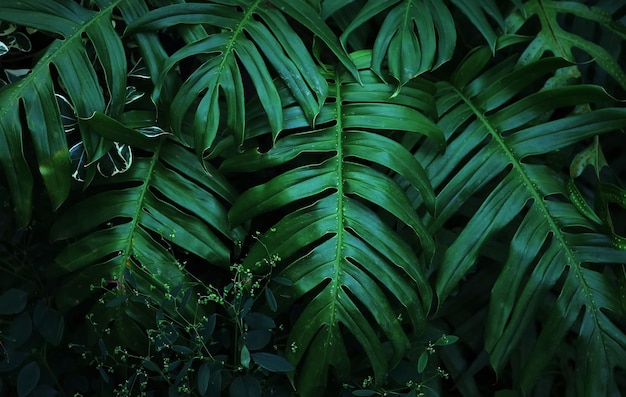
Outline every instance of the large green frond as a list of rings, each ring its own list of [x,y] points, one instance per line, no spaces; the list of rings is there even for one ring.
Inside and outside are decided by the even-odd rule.
[[[611,270],[597,264],[625,262],[626,255],[598,225],[582,215],[568,188],[569,177],[537,160],[548,154],[565,149],[598,135],[626,127],[626,108],[602,108],[594,111],[589,104],[612,102],[611,98],[601,87],[589,85],[562,86],[553,84],[550,79],[569,63],[559,58],[546,58],[515,69],[513,60],[482,70],[488,63],[489,51],[485,48],[472,53],[459,68],[452,81],[438,83],[439,125],[447,135],[448,149],[443,156],[422,155],[426,148],[419,148],[416,156],[425,167],[438,192],[438,212],[430,226],[435,231],[453,222],[452,217],[469,212],[467,223],[443,254],[436,276],[436,290],[441,305],[458,287],[461,281],[483,256],[486,245],[515,224],[512,240],[505,242],[508,247],[507,259],[493,287],[490,310],[486,325],[486,347],[495,370],[501,370],[507,363],[549,295],[555,294],[556,301],[545,321],[529,359],[521,364],[525,369],[520,387],[526,388],[536,384],[537,378],[556,352],[560,342],[568,331],[587,342],[579,344],[577,367],[586,389],[579,389],[580,395],[588,395],[588,388],[607,396],[616,388],[611,368],[623,364],[625,334],[611,320],[612,316],[621,316],[624,308],[614,303],[620,299],[616,286],[607,281]],[[477,203],[470,202],[469,197],[485,197]],[[553,118],[557,111],[571,112]],[[576,321],[582,315],[582,323]]]
[[[75,109],[82,139],[90,161],[96,160],[107,152],[110,146],[103,143],[101,137],[90,133],[81,119],[91,116],[95,111],[106,112],[116,117],[120,115],[126,99],[126,58],[123,46],[112,25],[112,11],[119,1],[104,6],[98,11],[86,9],[71,0],[55,0],[48,2],[28,0],[0,5],[0,20],[7,21],[49,32],[61,37],[53,41],[33,69],[21,80],[4,87],[0,92],[0,162],[7,177],[20,225],[25,227],[31,216],[33,178],[25,155],[23,131],[28,129],[33,143],[37,164],[54,208],[58,208],[67,198],[70,188],[70,159],[60,111],[55,96],[55,82],[52,76],[57,73]],[[100,82],[95,67],[90,57],[87,46],[92,46],[105,77],[105,82]],[[22,106],[27,115],[25,126],[21,121],[20,114]]]
[[[234,226],[270,211],[288,211],[275,225],[260,235],[243,264],[248,267],[260,271],[268,251],[281,258],[280,276],[291,279],[294,286],[279,288],[275,296],[287,296],[290,303],[306,296],[304,310],[289,333],[288,345],[298,347],[287,351],[287,357],[296,365],[301,364],[297,377],[298,390],[304,397],[323,392],[330,367],[342,380],[348,376],[350,366],[343,328],[360,344],[373,368],[377,381],[382,381],[391,363],[400,359],[409,345],[409,338],[398,315],[406,316],[415,331],[422,328],[431,304],[431,289],[426,280],[426,263],[432,258],[434,243],[418,215],[410,208],[408,198],[391,176],[398,175],[409,183],[424,199],[430,211],[434,212],[434,194],[420,164],[394,138],[394,134],[407,135],[424,134],[441,144],[444,138],[432,120],[432,84],[416,78],[390,100],[395,88],[383,83],[367,68],[370,61],[369,51],[356,55],[363,84],[359,84],[348,73],[341,71],[324,73],[329,82],[329,101],[322,108],[315,128],[311,128],[306,117],[293,100],[285,97],[286,130],[267,153],[253,146],[240,155],[228,158],[221,167],[221,171],[256,171],[279,165],[287,168],[284,172],[244,192],[233,205],[229,217]],[[412,230],[412,237],[406,239],[395,231],[395,222],[403,223]],[[393,348],[389,357],[382,343],[386,338]],[[312,152],[318,160],[305,161]],[[421,243],[421,250],[414,248]]]
[[[626,26],[613,18],[611,14],[601,8],[589,6],[578,2],[554,0],[532,0],[525,3],[521,9],[516,10],[506,19],[506,27],[507,33],[517,33],[535,17],[540,21],[539,32],[533,36],[519,59],[519,64],[528,64],[539,59],[547,52],[573,62],[584,62],[593,61],[608,74],[615,79],[622,88],[626,90],[626,74],[618,61],[621,48],[616,49],[617,53],[612,53],[607,50],[612,46],[599,45],[597,41],[619,43],[626,39]],[[564,22],[566,16],[575,21],[587,24],[584,29],[568,30]],[[594,37],[587,37],[587,32],[602,31],[601,39]],[[575,49],[590,55],[588,58],[580,58]]]
[[[71,241],[56,258],[56,271],[69,279],[56,303],[64,311],[93,296],[93,286],[99,287],[102,279],[118,286],[111,292],[126,300],[133,295],[145,296],[158,303],[172,289],[181,285],[192,286],[195,282],[189,278],[175,251],[197,256],[211,264],[227,268],[235,242],[244,238],[241,228],[224,235],[229,229],[227,211],[236,194],[225,179],[216,170],[210,175],[203,170],[194,154],[187,149],[164,138],[157,137],[154,150],[149,156],[135,157],[132,167],[125,173],[106,179],[95,181],[93,189],[101,193],[90,193],[87,198],[70,207],[55,224],[51,234],[54,239]],[[189,318],[198,314],[193,312],[195,306],[192,301],[181,314]],[[116,326],[125,327],[132,323],[133,313],[127,313],[131,318],[117,320]],[[102,314],[103,308],[96,307],[93,312]],[[128,304],[128,310],[135,310],[135,305]],[[117,328],[121,333],[117,337],[124,338],[123,332]],[[109,128],[116,126],[109,122]],[[127,132],[120,131],[119,136]]]
[[[275,136],[284,128],[281,101],[273,79],[276,75],[286,84],[304,111],[310,123],[314,122],[327,95],[328,87],[302,40],[290,25],[283,12],[292,17],[319,36],[331,49],[337,57],[350,67],[351,62],[340,47],[336,38],[311,6],[304,2],[274,2],[279,8],[271,7],[261,0],[251,1],[241,1],[224,4],[184,3],[161,7],[147,14],[130,25],[127,34],[145,31],[153,31],[178,26],[197,25],[206,26],[206,31],[201,36],[185,37],[188,43],[171,56],[165,64],[161,73],[162,77],[184,60],[197,57],[200,63],[182,85],[169,105],[172,129],[182,140],[187,118],[192,120],[193,145],[200,155],[212,148],[218,132],[222,127],[229,127],[239,144],[244,141],[246,112],[245,81],[250,80],[261,102]],[[226,121],[222,120],[218,103],[223,96],[225,100]],[[160,79],[153,94],[155,100],[160,99],[162,86]]]
[[[391,8],[387,14],[377,35],[373,50],[372,69],[380,76],[382,72],[383,61],[387,58],[390,74],[402,85],[424,72],[440,66],[451,58],[456,44],[456,33],[454,21],[450,12],[442,2],[434,1],[380,1],[374,0],[366,3],[351,23],[343,32],[341,38],[344,45],[354,30],[378,14]]]
[[[456,25],[452,14],[447,4],[440,0],[369,0],[358,12],[352,21],[343,31],[340,39],[345,46],[356,29],[371,21],[382,13],[386,13],[384,20],[380,26],[373,46],[372,69],[381,77],[383,67],[402,85],[425,72],[438,67],[450,60],[454,52],[457,40]],[[452,1],[484,36],[494,51],[497,37],[487,17],[489,15],[498,22],[499,26],[504,26],[504,21],[494,1]]]

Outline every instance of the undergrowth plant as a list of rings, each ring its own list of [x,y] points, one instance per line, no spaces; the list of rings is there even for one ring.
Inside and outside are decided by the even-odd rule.
[[[626,390],[626,250],[623,130],[626,125],[624,55],[626,6],[610,1],[504,0],[23,0],[0,2],[0,197],[1,201],[0,392],[20,395],[142,395],[317,396],[322,395],[617,396]],[[56,359],[67,356],[71,362],[55,367]]]

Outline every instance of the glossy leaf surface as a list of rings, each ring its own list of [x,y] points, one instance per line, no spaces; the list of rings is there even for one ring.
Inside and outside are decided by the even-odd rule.
[[[371,72],[360,70],[363,87],[340,69],[326,77],[331,81],[329,95],[334,100],[324,106],[317,119],[317,128],[309,129],[306,117],[288,96],[284,98],[287,128],[302,131],[281,135],[269,151],[261,152],[253,147],[238,156],[227,159],[221,167],[222,171],[252,171],[283,164],[290,166],[287,170],[264,183],[250,188],[235,202],[229,214],[230,223],[237,225],[255,216],[280,209],[294,202],[301,203],[259,238],[259,243],[252,248],[243,265],[262,272],[263,257],[268,252],[274,253],[288,264],[278,275],[292,281],[292,286],[278,288],[275,295],[306,299],[306,307],[290,333],[288,343],[298,348],[286,351],[286,356],[294,365],[303,364],[297,378],[300,394],[311,396],[323,389],[331,365],[341,379],[349,374],[349,365],[342,327],[357,340],[366,353],[379,380],[386,373],[389,364],[399,359],[408,346],[409,340],[398,318],[399,313],[406,313],[413,327],[418,330],[423,324],[431,304],[431,292],[424,275],[425,265],[433,255],[434,242],[414,211],[406,211],[409,201],[399,185],[387,175],[387,171],[404,178],[426,201],[430,210],[434,212],[434,195],[420,165],[389,133],[396,130],[400,134],[424,134],[436,142],[443,143],[441,132],[429,118],[433,109],[427,105],[433,86],[423,80],[410,84],[388,103],[380,103],[393,93],[394,88],[383,83]],[[384,218],[388,215],[407,225],[422,248],[420,257]],[[391,360],[387,357],[377,333],[381,330],[394,348]],[[309,152],[326,159],[295,166]],[[354,54],[357,65],[368,65],[369,53]],[[366,150],[378,146],[379,151]]]
[[[485,343],[495,370],[502,370],[549,297],[554,294],[556,300],[549,310],[537,342],[524,365],[521,388],[531,388],[557,351],[561,339],[570,331],[579,337],[577,369],[580,373],[580,395],[588,395],[587,389],[608,396],[616,390],[611,368],[624,365],[619,358],[626,354],[625,336],[605,312],[620,314],[623,308],[615,306],[619,293],[596,264],[624,262],[626,255],[598,226],[585,218],[569,200],[568,180],[544,164],[537,164],[534,159],[597,135],[626,127],[626,112],[622,107],[591,110],[583,105],[606,102],[612,100],[601,87],[586,85],[560,86],[547,83],[536,92],[517,98],[518,93],[531,87],[534,81],[549,78],[570,65],[558,58],[545,58],[525,66],[473,69],[477,65],[488,65],[486,49],[471,55],[458,69],[466,71],[462,79],[438,83],[439,124],[448,138],[447,152],[441,157],[425,157],[419,149],[416,156],[423,163],[438,193],[439,210],[430,227],[434,231],[442,226],[467,203],[468,199],[487,189],[484,200],[474,209],[465,226],[443,254],[436,277],[436,291],[441,303],[448,299],[471,269],[481,262],[484,247],[506,228],[514,227],[512,240],[503,242],[508,248],[506,259],[493,287],[486,327]],[[551,119],[556,110],[582,106],[582,111]]]

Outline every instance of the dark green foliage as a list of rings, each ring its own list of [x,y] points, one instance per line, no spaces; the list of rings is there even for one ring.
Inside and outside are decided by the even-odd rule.
[[[617,396],[626,391],[626,247],[623,130],[626,126],[624,54],[624,9],[608,1],[351,0],[24,0],[0,5],[0,127],[0,354],[0,392],[18,395],[134,395],[263,396],[382,395]]]

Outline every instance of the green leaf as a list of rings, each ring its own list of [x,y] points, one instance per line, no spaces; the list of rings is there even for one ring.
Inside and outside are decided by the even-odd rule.
[[[191,359],[187,360],[177,375],[175,380],[174,385],[177,385],[181,383],[181,382],[185,377],[188,373],[190,369],[193,364],[194,360],[192,357]]]
[[[110,300],[106,303],[106,307],[111,308],[115,307],[127,301],[128,300],[128,296],[126,295],[122,295]]]
[[[110,381],[109,375],[107,373],[105,369],[101,366],[98,369],[99,374],[103,381],[103,382],[108,384]]]
[[[26,226],[30,219],[32,202],[33,176],[24,155],[25,142],[22,136],[22,130],[28,130],[35,151],[37,167],[47,189],[52,207],[57,210],[67,198],[70,190],[70,160],[60,111],[55,98],[55,89],[50,71],[54,67],[79,117],[89,117],[95,111],[107,111],[114,116],[119,115],[124,105],[125,92],[126,60],[123,44],[112,26],[112,13],[115,3],[96,11],[84,8],[77,3],[60,0],[54,0],[45,4],[35,0],[27,0],[22,2],[3,5],[0,9],[0,19],[60,35],[63,39],[54,40],[47,48],[31,72],[18,82],[6,86],[0,93],[0,163],[8,180],[20,227]],[[96,160],[107,151],[106,144],[79,120],[79,128],[89,161]],[[97,61],[102,68],[107,83],[102,84],[97,76],[94,63],[89,59],[86,47],[87,43],[95,49]],[[19,119],[19,103],[22,102],[28,115],[24,124]],[[105,100],[103,91],[107,92],[108,104]]]
[[[0,296],[0,315],[8,315],[15,314],[19,313],[24,310],[28,301],[28,294],[26,291],[16,288],[11,288],[3,292]]]
[[[273,335],[272,331],[268,329],[260,329],[258,330],[249,330],[247,333],[245,342],[247,347],[251,351],[264,349],[269,343]]]
[[[256,378],[248,375],[244,375],[234,379],[229,389],[229,397],[261,397],[261,386]]]
[[[17,350],[11,352],[13,359],[8,361],[6,360],[0,361],[0,372],[5,372],[12,371],[20,367],[21,364],[27,359],[29,355],[27,352]]]
[[[492,53],[495,52],[497,36],[487,18],[487,15],[496,21],[500,28],[504,27],[504,21],[496,3],[492,0],[473,0],[469,1],[463,0],[452,0],[453,4],[458,7],[462,14],[469,19],[472,24],[476,27],[487,41],[489,47]]]
[[[0,136],[2,140],[0,143],[0,158],[10,189],[13,203],[19,226],[23,228],[27,226],[31,216],[31,198],[33,186],[33,178],[24,157],[23,143],[21,137],[21,127],[19,117],[18,103],[16,102],[10,107],[8,100],[2,100],[0,107],[0,126],[3,132]],[[5,94],[11,89],[6,87],[0,94],[0,98]]]
[[[252,312],[245,315],[244,319],[247,325],[252,329],[262,329],[266,330],[273,329],[276,327],[275,321],[270,317],[261,313],[256,312]]]
[[[56,298],[61,313],[86,300],[96,292],[90,286],[99,287],[102,279],[116,286],[114,292],[105,296],[106,304],[93,308],[94,313],[104,317],[97,323],[104,327],[114,318],[116,332],[111,343],[120,343],[114,339],[138,338],[155,318],[144,313],[148,309],[143,302],[129,301],[123,290],[131,287],[126,282],[128,272],[133,273],[132,282],[136,291],[150,302],[159,304],[170,289],[182,284],[187,288],[192,288],[191,279],[172,251],[172,246],[199,256],[215,266],[227,266],[230,261],[230,251],[225,242],[243,239],[243,228],[229,229],[225,205],[236,197],[235,191],[226,180],[210,167],[211,175],[207,174],[192,152],[170,141],[161,140],[154,153],[145,153],[134,159],[132,167],[125,173],[96,181],[98,186],[94,192],[87,191],[84,199],[67,208],[54,225],[52,235],[55,240],[72,240],[57,257],[53,268],[54,274],[66,276],[65,293]],[[199,307],[195,299],[185,299],[186,293],[173,298],[179,307],[173,305],[162,308],[168,313],[193,318],[200,313],[205,313],[206,307]],[[145,346],[145,337],[143,343],[137,342],[134,347]]]
[[[377,393],[376,391],[372,390],[355,390],[351,392],[353,396],[369,396],[376,395]]]
[[[157,365],[153,362],[149,360],[143,360],[142,362],[142,366],[148,370],[156,373],[160,373],[162,371],[161,370],[158,365]]]
[[[28,312],[22,312],[14,317],[11,322],[10,327],[8,334],[12,346],[15,348],[19,347],[26,343],[32,336],[32,330],[33,322]]]
[[[205,341],[211,340],[210,339],[215,329],[216,323],[216,314],[212,314],[206,321],[203,321],[203,325],[200,329],[199,333]]]
[[[100,354],[103,360],[107,358],[108,354],[108,351],[105,343],[103,339],[99,337],[98,342],[98,348],[100,352]]]
[[[316,11],[304,1],[278,0],[273,0],[274,4],[282,11],[286,13],[307,28],[323,41],[333,53],[341,62],[343,66],[347,69],[356,80],[360,82],[360,78],[359,73],[352,60],[345,51],[341,49],[339,41],[331,30],[319,16],[319,13]]]
[[[240,358],[240,362],[243,367],[247,369],[250,367],[250,363],[251,359],[250,353],[246,345],[241,346]]]
[[[389,72],[401,85],[429,70],[439,67],[451,58],[456,44],[456,30],[453,18],[447,7],[440,1],[403,1],[369,0],[360,10],[350,24],[346,27],[341,36],[341,40],[344,47],[350,35],[355,29],[382,12],[393,7],[387,14],[379,30],[373,47],[372,68],[379,76],[384,77],[382,66],[386,56]]]
[[[334,367],[339,379],[347,379],[349,365],[342,327],[362,346],[378,380],[382,379],[388,368],[400,358],[408,346],[408,338],[399,321],[399,314],[405,313],[414,329],[421,328],[431,304],[430,287],[425,279],[424,262],[432,258],[434,242],[419,216],[411,208],[406,193],[390,175],[394,175],[427,202],[429,210],[434,210],[434,196],[422,167],[401,144],[389,136],[392,131],[408,135],[426,134],[436,142],[444,142],[441,132],[429,118],[434,110],[428,99],[433,86],[419,79],[410,82],[387,104],[395,88],[384,85],[371,71],[360,70],[363,86],[353,80],[350,74],[339,71],[328,75],[330,96],[335,101],[325,104],[317,120],[319,127],[311,129],[301,111],[293,106],[294,102],[283,89],[287,126],[296,130],[280,135],[272,149],[262,153],[250,142],[251,149],[225,160],[220,169],[230,172],[254,171],[282,165],[286,170],[265,183],[252,186],[240,196],[229,212],[230,223],[236,226],[258,215],[285,208],[295,208],[262,234],[243,262],[244,266],[256,271],[267,271],[264,260],[269,252],[280,257],[278,276],[294,282],[279,284],[274,294],[305,302],[304,309],[288,335],[286,359],[295,365],[302,364],[296,384],[300,393],[309,397],[325,386],[329,367]],[[406,240],[387,222],[388,218],[406,225],[411,231]],[[321,162],[301,163],[308,152],[324,156]],[[392,353],[388,356],[381,342],[380,333],[389,341]],[[387,151],[375,152],[365,148],[381,146]],[[272,132],[265,125],[263,131]]]
[[[27,396],[30,392],[34,390],[38,383],[40,378],[40,370],[39,365],[35,362],[30,362],[20,369],[17,379],[17,392],[19,397],[23,397]]]
[[[460,338],[454,335],[443,335],[433,343],[437,346],[447,346],[456,343],[459,339]]]
[[[576,391],[582,395],[610,395],[618,392],[613,368],[623,366],[621,359],[626,356],[625,334],[618,329],[617,320],[624,310],[617,305],[619,292],[616,286],[608,282],[604,264],[625,262],[626,254],[613,244],[613,237],[605,234],[606,229],[581,214],[576,203],[570,202],[568,187],[570,176],[546,165],[546,157],[554,152],[585,143],[590,138],[626,127],[626,113],[623,108],[598,106],[594,104],[612,104],[613,100],[602,87],[580,84],[561,85],[553,78],[571,70],[566,62],[551,58],[516,65],[510,61],[489,65],[486,52],[476,51],[459,66],[452,82],[438,82],[439,125],[447,136],[447,152],[433,156],[425,147],[417,149],[415,156],[422,163],[438,195],[438,211],[429,227],[447,242],[445,251],[436,265],[435,284],[441,310],[448,310],[452,295],[463,290],[463,278],[490,273],[494,279],[485,331],[485,345],[491,364],[499,375],[508,364],[522,366],[521,383],[523,391],[530,394],[553,360],[568,360],[575,354],[577,377]],[[566,334],[576,339],[576,350],[559,349]],[[452,223],[463,222],[462,230],[448,230],[452,216],[461,216]],[[486,266],[491,257],[504,264],[496,269]],[[422,201],[414,200],[418,208]]]
[[[172,350],[178,353],[185,354],[193,354],[194,352],[194,350],[188,347],[183,345],[178,345],[176,344],[171,346]]]
[[[182,131],[184,119],[193,110],[193,143],[199,155],[211,149],[219,130],[221,113],[217,104],[221,91],[224,95],[227,113],[226,124],[231,130],[237,143],[241,144],[244,140],[246,111],[241,66],[250,78],[261,101],[274,135],[278,134],[283,128],[283,118],[280,98],[268,66],[268,62],[290,89],[296,99],[302,106],[310,122],[314,121],[327,94],[327,84],[320,74],[302,41],[295,33],[281,13],[268,7],[262,1],[236,2],[238,7],[218,4],[176,4],[155,9],[130,25],[126,33],[157,30],[190,23],[207,23],[222,30],[218,33],[208,34],[193,39],[170,57],[162,69],[161,77],[152,96],[156,101],[160,97],[164,80],[172,69],[185,58],[214,54],[194,71],[182,85],[171,103],[170,109],[173,131],[184,142]],[[332,44],[332,31],[315,15],[315,25],[307,22],[311,14],[300,7],[295,9],[291,3],[282,9],[302,22]],[[347,56],[335,46],[336,51],[346,63],[350,62]],[[274,28],[270,30],[254,18],[258,18]]]
[[[265,297],[268,305],[270,309],[274,312],[276,312],[278,308],[276,299],[273,293],[269,288],[265,288],[264,291]]]
[[[269,371],[278,373],[283,372],[290,372],[295,370],[295,368],[288,360],[281,356],[275,354],[263,352],[257,352],[251,354],[252,360],[261,367]]]
[[[209,381],[211,373],[209,363],[205,361],[198,370],[197,381],[197,385],[198,391],[201,396],[205,395],[208,389]]]
[[[418,361],[417,369],[418,373],[423,373],[428,363],[429,358],[429,354],[428,351],[423,351],[420,355]]]
[[[154,151],[157,147],[159,143],[159,138],[166,136],[171,134],[166,132],[152,129],[135,129],[129,128],[118,121],[100,112],[95,112],[92,116],[83,122],[90,127],[93,132],[98,134],[105,138],[135,147],[147,150]]]
[[[59,345],[63,336],[65,325],[63,316],[57,311],[47,306],[41,301],[37,303],[37,304],[33,313],[33,323],[39,332],[47,342],[55,346]]]
[[[285,277],[275,276],[276,277],[272,277],[272,281],[279,285],[289,287],[293,285],[293,282]]]
[[[519,60],[520,64],[528,64],[539,59],[547,52],[570,61],[586,62],[590,57],[602,69],[612,77],[622,88],[626,90],[626,74],[614,55],[607,50],[607,46],[598,45],[600,39],[588,40],[586,35],[581,34],[577,31],[568,31],[560,21],[565,17],[570,18],[577,22],[586,23],[585,30],[591,30],[600,27],[611,34],[610,40],[620,41],[626,39],[626,28],[623,23],[616,20],[605,10],[598,7],[592,7],[574,2],[560,1],[540,1],[535,0],[524,3],[523,8],[512,14],[507,20],[507,30],[512,33],[518,31],[530,20],[537,18],[540,22],[540,29],[526,48]],[[579,58],[575,49],[588,54],[587,58]]]

